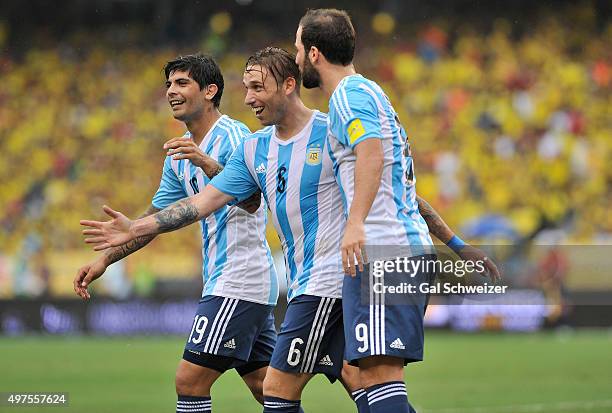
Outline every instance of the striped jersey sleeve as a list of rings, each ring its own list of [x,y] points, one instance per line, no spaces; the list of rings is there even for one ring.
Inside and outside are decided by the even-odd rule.
[[[160,181],[160,185],[152,200],[152,205],[158,209],[163,209],[175,202],[187,196],[187,195],[178,177],[178,172],[173,169],[172,157],[167,156],[164,162],[161,180]]]
[[[239,202],[249,198],[260,188],[250,173],[246,163],[244,152],[244,143],[240,143],[229,159],[221,173],[211,180],[210,184],[222,192],[235,198]]]
[[[350,88],[332,96],[331,101],[334,107],[334,112],[338,120],[335,125],[336,131],[336,135],[341,143],[352,148],[364,140],[371,138],[382,138],[381,124],[377,114],[377,105],[373,97],[364,90],[360,88]]]

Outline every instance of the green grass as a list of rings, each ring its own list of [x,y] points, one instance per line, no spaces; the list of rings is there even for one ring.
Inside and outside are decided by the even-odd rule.
[[[451,412],[508,412],[534,411],[549,412],[587,411],[594,413],[612,412],[612,333],[604,331],[544,333],[527,335],[507,334],[466,334],[431,332],[426,337],[426,361],[407,367],[406,376],[410,398],[422,413]],[[65,409],[45,409],[45,411],[87,412],[91,413],[104,412],[174,412],[174,372],[184,342],[178,338],[61,338],[34,336],[26,338],[0,338],[0,391],[61,391],[70,393],[70,406]],[[219,413],[261,412],[261,410],[235,372],[228,372],[213,388],[214,412]],[[331,385],[323,378],[315,378],[308,386],[302,399],[305,412],[354,412],[355,408],[339,384]],[[558,402],[581,402],[609,400],[605,407],[600,403],[578,407]],[[0,412],[18,412],[15,408],[0,408]],[[32,408],[19,408],[19,412],[39,411]],[[536,405],[541,406],[520,408],[515,405]]]

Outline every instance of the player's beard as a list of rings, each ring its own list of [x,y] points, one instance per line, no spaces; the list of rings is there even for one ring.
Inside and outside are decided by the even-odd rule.
[[[318,71],[314,67],[307,57],[304,60],[304,64],[302,76],[302,83],[305,88],[308,89],[316,88],[320,86],[320,76]]]

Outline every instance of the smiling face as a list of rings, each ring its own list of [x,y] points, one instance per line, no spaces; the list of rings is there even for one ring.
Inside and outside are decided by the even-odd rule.
[[[207,91],[206,87],[200,90],[200,86],[195,80],[190,77],[189,72],[176,70],[178,71],[171,72],[166,83],[167,90],[166,96],[172,110],[174,118],[183,122],[187,122],[202,115],[207,101],[206,97]]]
[[[283,87],[279,87],[275,78],[266,68],[260,65],[253,65],[246,68],[243,77],[243,82],[246,90],[245,105],[250,106],[257,118],[263,126],[275,125],[279,123],[285,115],[288,102],[288,98]],[[285,86],[283,82],[280,86]]]
[[[308,50],[307,52],[301,39],[302,31],[302,26],[299,26],[296,33],[295,48],[296,46],[296,64],[298,65],[302,78],[302,83],[305,88],[310,89],[315,88],[320,86],[320,77],[319,73],[312,64],[308,56]]]

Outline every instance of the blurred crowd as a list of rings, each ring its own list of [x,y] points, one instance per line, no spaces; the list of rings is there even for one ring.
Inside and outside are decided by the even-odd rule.
[[[612,232],[612,101],[612,24],[598,31],[585,24],[568,27],[552,17],[516,36],[509,21],[497,20],[490,31],[480,32],[466,25],[449,30],[443,23],[423,25],[416,36],[406,38],[379,33],[358,41],[357,71],[378,81],[390,97],[409,136],[416,165],[417,189],[453,226],[460,229],[466,222],[491,214],[504,217],[519,236],[528,234],[544,225],[562,228],[574,238],[587,241]],[[64,43],[52,48],[26,50],[21,58],[0,54],[0,147],[4,156],[0,168],[0,275],[15,272],[15,264],[8,270],[6,258],[17,256],[25,267],[44,266],[46,253],[82,248],[78,219],[101,217],[100,206],[106,203],[134,217],[147,207],[158,185],[164,154],[162,143],[184,132],[183,125],[172,119],[165,97],[163,64],[179,52],[172,47],[112,48],[93,40],[86,48]],[[243,104],[242,68],[249,53],[226,50],[217,56],[226,77],[221,110],[257,129],[257,121]],[[306,102],[326,112],[328,104],[313,92],[304,93]],[[197,250],[199,239],[191,234],[176,238]],[[292,37],[278,43],[292,51]],[[49,271],[36,267],[39,275]],[[270,239],[277,248],[276,236]]]

